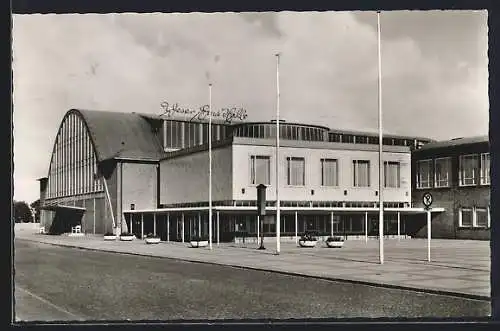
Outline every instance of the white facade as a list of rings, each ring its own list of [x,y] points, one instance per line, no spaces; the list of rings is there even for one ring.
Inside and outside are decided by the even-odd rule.
[[[343,201],[378,202],[378,152],[367,150],[357,150],[341,149],[340,143],[336,149],[281,147],[279,164],[280,172],[280,200],[285,201]],[[251,155],[270,157],[270,184],[267,189],[266,196],[268,200],[276,200],[276,192],[275,187],[276,177],[275,154],[276,148],[271,146],[243,145],[233,145],[233,196],[233,200],[251,200],[256,199],[256,185],[250,184],[250,159]],[[384,161],[394,161],[400,163],[400,188],[384,188],[384,202],[411,202],[410,190],[411,186],[410,151],[406,152],[385,152],[383,156]],[[297,186],[287,185],[287,157],[302,157],[305,161],[305,186]],[[370,187],[354,187],[353,178],[353,160],[368,160],[370,164]],[[322,186],[321,179],[321,159],[335,159],[338,163],[338,186]]]
[[[287,142],[280,149],[280,201],[329,201],[378,203],[378,151],[377,146],[334,143],[319,143],[307,142],[307,146],[293,147],[297,142]],[[256,200],[256,184],[251,184],[251,156],[269,156],[270,178],[266,196],[269,201],[276,200],[275,190],[276,168],[275,161],[276,149],[269,140],[238,138],[230,145],[213,149],[213,201]],[[204,150],[163,160],[160,165],[160,204],[167,205],[208,201],[208,151]],[[384,187],[384,202],[404,203],[411,204],[411,186],[410,151],[408,147],[392,146],[384,146],[384,161],[397,162],[399,169],[399,187]],[[287,157],[303,158],[305,162],[304,185],[296,186],[287,184],[288,169]],[[330,159],[337,160],[338,168],[338,180],[336,186],[323,186],[321,180],[321,159]],[[356,160],[369,161],[369,187],[354,187],[354,167],[352,163]]]

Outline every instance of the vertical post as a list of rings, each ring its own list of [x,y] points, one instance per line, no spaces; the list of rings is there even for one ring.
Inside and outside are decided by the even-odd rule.
[[[96,232],[96,202],[94,197],[93,199],[93,233],[95,236]]]
[[[280,144],[279,146],[280,132],[280,102],[279,104],[280,99],[279,78],[279,60],[280,56],[279,52],[276,56],[276,61],[277,66],[276,70],[277,78],[277,90],[276,117],[276,173],[275,178],[276,176],[276,253],[279,254],[280,252],[280,208],[279,185],[279,150]]]
[[[201,237],[202,228],[201,227],[201,214],[199,211],[198,216],[198,236]]]
[[[381,40],[380,17],[380,11],[377,12],[378,44],[378,106],[379,142],[379,210],[379,258],[380,264],[384,264],[384,222],[383,199],[383,177],[384,179],[383,158],[382,154],[383,152],[383,147],[382,110],[382,97],[381,74]]]
[[[298,244],[298,213],[299,212],[295,211],[295,240],[297,246]]]
[[[144,237],[144,215],[145,214],[141,213],[141,239],[145,238]]]
[[[87,214],[86,211],[86,199],[82,199],[83,205],[84,210],[85,208],[84,216],[82,217],[83,225],[82,223],[83,233],[85,233],[87,232],[87,225],[85,219],[85,215]],[[33,218],[33,222],[35,222],[34,216]]]
[[[169,240],[170,238],[170,220],[169,213],[167,213],[167,242],[171,241]]]
[[[431,209],[427,210],[427,259],[429,263],[431,260],[431,212],[430,210]]]
[[[331,229],[330,234],[332,238],[333,236],[333,226],[334,216],[332,211],[330,214],[330,221]]]
[[[400,213],[398,210],[397,215],[397,229],[398,241],[400,240],[401,230],[400,221],[401,221],[400,217]]]
[[[219,211],[216,212],[217,222],[217,245],[219,245],[220,239],[219,241],[220,237],[220,222]]]
[[[135,215],[131,213],[130,216],[130,227],[128,232],[131,233],[133,233],[133,215]]]
[[[257,215],[257,243],[259,246],[260,234],[260,215]]]
[[[367,244],[368,238],[368,212],[365,212],[365,241]]]
[[[153,216],[153,232],[156,237],[156,232],[157,222],[156,213],[154,213]]]
[[[208,219],[209,225],[209,249],[212,249],[212,137],[211,133],[212,121],[212,85],[210,82],[209,87],[209,127],[208,131],[209,139],[209,211],[208,215],[209,221]]]
[[[184,244],[184,238],[185,240],[184,236],[185,236],[184,232],[185,228],[185,224],[184,224],[185,222],[184,213],[182,213],[182,217],[181,232],[182,232],[181,235],[182,241]]]

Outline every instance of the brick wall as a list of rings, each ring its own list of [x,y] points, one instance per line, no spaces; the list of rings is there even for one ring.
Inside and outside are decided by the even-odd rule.
[[[433,237],[438,238],[470,239],[489,240],[490,236],[490,230],[482,228],[459,228],[459,211],[460,207],[487,207],[490,202],[490,187],[463,187],[461,188],[436,189],[422,190],[414,190],[412,197],[413,201],[415,207],[423,207],[422,198],[424,192],[430,192],[433,196],[433,207],[441,207],[445,209],[444,213],[433,214],[431,231]],[[427,232],[426,222],[422,226],[416,233],[416,237],[425,237]]]
[[[412,185],[412,202],[415,207],[423,207],[422,200],[422,195],[427,191],[432,193],[433,197],[433,207],[441,207],[445,209],[444,213],[434,214],[432,220],[432,236],[438,238],[474,239],[483,240],[489,240],[490,236],[490,229],[480,228],[459,228],[459,211],[461,207],[479,207],[486,208],[490,202],[490,186],[483,186],[479,185],[467,187],[463,187],[459,186],[459,159],[460,155],[488,153],[489,149],[487,141],[480,143],[470,144],[416,151],[412,153],[411,167]],[[441,158],[444,157],[451,157],[450,188],[438,188],[420,189],[416,188],[417,168],[417,161],[421,160]],[[415,229],[417,237],[426,236],[426,222],[415,221],[419,227]],[[476,172],[479,177],[479,168],[477,168]],[[434,178],[433,171],[430,178]]]

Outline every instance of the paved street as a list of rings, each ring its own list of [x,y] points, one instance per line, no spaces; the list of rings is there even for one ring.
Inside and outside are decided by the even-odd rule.
[[[124,320],[218,319],[247,318],[252,319],[267,318],[419,317],[430,316],[439,317],[487,316],[490,312],[490,302],[356,284],[352,284],[215,265],[186,262],[163,258],[128,255],[61,247],[16,239],[15,246],[16,316],[22,320],[77,320]]]
[[[432,262],[426,262],[427,253],[426,241],[418,239],[399,240],[385,240],[385,262],[382,266],[378,262],[378,240],[369,240],[367,244],[362,240],[347,240],[342,249],[328,249],[323,242],[314,248],[297,248],[293,242],[283,242],[280,256],[274,255],[275,242],[265,243],[268,249],[264,251],[256,250],[257,245],[253,243],[214,245],[213,251],[206,249],[189,249],[187,243],[163,242],[157,245],[146,245],[141,239],[130,242],[116,241],[104,241],[102,237],[89,235],[81,237],[38,235],[28,231],[16,231],[16,237],[34,241],[66,246],[113,252],[172,258],[191,261],[204,262],[269,271],[274,271],[346,281],[412,289],[440,294],[447,293],[469,297],[490,299],[490,262],[489,241],[443,240],[432,240]]]

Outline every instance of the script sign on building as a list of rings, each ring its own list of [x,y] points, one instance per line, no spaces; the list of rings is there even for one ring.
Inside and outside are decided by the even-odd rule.
[[[186,107],[182,107],[177,103],[171,104],[165,101],[160,104],[163,111],[163,113],[159,115],[168,118],[174,118],[180,116],[185,117],[190,117],[189,121],[203,121],[208,120],[210,113],[209,109],[210,107],[209,105],[205,105],[201,106],[197,109]],[[211,117],[212,115],[212,119],[223,119],[227,123],[231,123],[235,120],[243,121],[248,117],[246,109],[239,107],[227,107],[216,110],[212,110]]]

